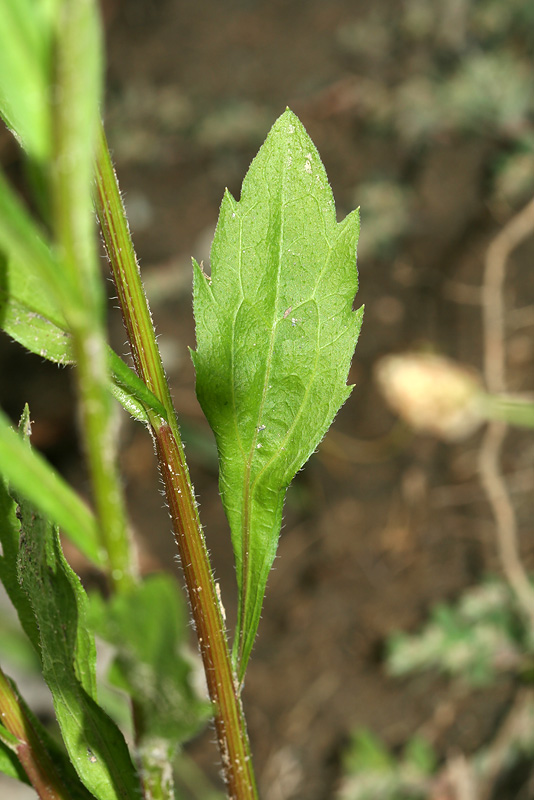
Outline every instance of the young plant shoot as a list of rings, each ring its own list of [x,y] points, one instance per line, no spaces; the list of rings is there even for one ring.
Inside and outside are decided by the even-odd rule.
[[[193,354],[198,398],[218,441],[220,493],[231,530],[239,593],[238,619],[232,655],[168,385],[106,141],[99,123],[101,35],[96,4],[89,0],[59,0],[53,3],[5,0],[5,22],[0,28],[0,114],[23,148],[38,216],[30,211],[0,171],[0,325],[8,335],[42,358],[75,367],[81,430],[91,483],[93,512],[29,444],[29,410],[25,410],[19,435],[0,411],[0,575],[51,692],[63,745],[55,744],[28,709],[13,683],[0,671],[0,771],[30,783],[40,797],[49,800],[172,800],[175,796],[172,765],[180,746],[213,715],[228,794],[234,800],[258,798],[240,694],[257,631],[268,577],[277,548],[286,488],[322,439],[352,389],[346,382],[363,315],[352,308],[358,285],[356,262],[359,216],[356,210],[338,224],[333,197],[319,154],[297,117],[288,109],[278,118],[244,179],[240,201],[225,193],[211,253],[211,276],[194,261],[194,306],[197,346]],[[141,578],[130,539],[114,450],[112,393],[153,435],[212,703],[199,699],[190,682],[191,665],[182,653],[187,640],[186,614],[174,578],[167,573]],[[137,369],[135,374],[105,342],[104,286],[97,252],[93,197]],[[132,746],[101,704],[97,691],[94,632],[116,648],[111,678],[129,697],[132,713]],[[59,528],[107,579],[109,597],[91,600],[62,554]]]

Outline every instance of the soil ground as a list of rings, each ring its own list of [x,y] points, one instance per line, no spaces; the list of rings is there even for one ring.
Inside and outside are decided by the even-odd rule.
[[[423,725],[443,757],[455,749],[470,754],[491,737],[516,688],[505,677],[489,691],[462,692],[434,675],[393,681],[383,666],[385,639],[393,630],[416,630],[436,602],[451,599],[489,572],[499,572],[492,518],[476,476],[480,433],[457,445],[405,432],[386,408],[372,376],[377,359],[384,354],[427,345],[480,370],[482,353],[480,306],[456,302],[451,286],[480,286],[486,247],[501,226],[486,205],[484,164],[490,144],[481,138],[439,140],[408,154],[402,144],[369,129],[351,106],[350,86],[357,69],[339,44],[340,30],[363,16],[366,4],[345,0],[247,0],[159,0],[107,0],[104,6],[108,45],[107,120],[109,135],[184,434],[201,512],[230,623],[235,616],[234,575],[227,527],[219,500],[212,442],[194,396],[194,375],[186,347],[194,346],[190,256],[206,262],[224,186],[237,196],[246,169],[274,119],[288,106],[298,114],[322,155],[342,218],[359,201],[358,186],[379,176],[410,183],[414,199],[408,234],[385,254],[365,256],[366,210],[363,206],[359,303],[366,303],[365,319],[349,381],[357,385],[325,441],[289,491],[278,558],[270,580],[260,629],[243,696],[263,800],[333,799],[341,774],[341,757],[351,731],[364,725],[380,735],[395,751]],[[3,386],[7,410],[16,415],[22,401],[30,400],[37,441],[54,462],[82,487],[84,481],[71,440],[76,436],[67,374],[42,363],[30,386],[18,350],[2,355],[14,379],[8,392]],[[176,572],[175,549],[160,496],[151,443],[145,432],[126,421],[121,427],[122,459],[131,514],[147,571],[156,565]],[[522,471],[526,487],[534,448],[532,437],[514,434],[507,439],[505,467],[510,472]],[[514,496],[519,515],[522,552],[527,565],[534,566],[531,536],[532,494],[520,487]],[[524,246],[514,259],[515,296],[524,304],[532,301],[533,282],[525,269],[533,248]],[[533,350],[518,343],[510,369],[511,389],[526,389],[522,376],[532,371]],[[216,784],[220,778],[209,731],[189,748]],[[397,6],[383,1],[374,4],[385,28],[396,25]],[[115,346],[124,348],[120,318],[110,316]],[[387,69],[404,69],[404,61]]]

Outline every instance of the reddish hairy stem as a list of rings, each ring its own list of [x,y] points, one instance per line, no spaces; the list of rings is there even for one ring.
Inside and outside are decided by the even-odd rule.
[[[216,706],[215,723],[225,775],[231,798],[254,798],[256,794],[248,741],[245,737],[235,735],[241,730],[246,730],[237,681],[233,672],[220,604],[216,593],[215,584],[206,552],[206,547],[202,531],[198,529],[189,504],[196,501],[187,498],[188,486],[184,479],[185,469],[183,453],[177,444],[170,427],[164,423],[156,433],[156,445],[174,529],[174,535],[179,550],[201,653],[210,697]]]

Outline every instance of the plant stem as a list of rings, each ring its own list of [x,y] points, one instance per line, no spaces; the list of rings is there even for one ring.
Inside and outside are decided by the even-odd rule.
[[[156,340],[147,300],[144,292],[123,206],[104,133],[102,129],[97,156],[96,182],[97,186],[95,202],[136,367],[140,376],[167,410],[167,420],[163,420],[148,409],[161,472],[194,620],[210,697],[214,705],[215,725],[228,793],[231,800],[254,800],[257,796],[247,731],[238,688],[233,669],[221,610],[177,423]]]
[[[503,394],[497,395],[484,395],[484,405],[483,410],[485,418],[489,420],[495,420],[519,427],[534,428],[534,401],[518,397],[508,396]]]
[[[147,799],[154,800],[174,800],[175,796],[173,769],[173,764],[176,748],[175,744],[166,740],[157,740],[141,745],[138,749],[138,756],[141,766],[141,771],[144,793]]]
[[[115,456],[112,400],[108,388],[108,369],[105,330],[105,306],[95,242],[91,190],[93,155],[98,122],[98,100],[100,92],[100,33],[95,4],[75,0],[64,0],[56,41],[56,72],[54,114],[54,157],[51,183],[54,232],[64,280],[71,288],[70,302],[63,308],[72,336],[84,437],[102,545],[107,557],[107,573],[112,586],[117,590],[129,588],[134,580],[125,510]]]
[[[34,728],[20,703],[17,695],[6,675],[0,669],[0,713],[3,726],[19,741],[13,746],[18,759],[32,786],[42,800],[69,800],[70,794],[64,786],[49,754]]]

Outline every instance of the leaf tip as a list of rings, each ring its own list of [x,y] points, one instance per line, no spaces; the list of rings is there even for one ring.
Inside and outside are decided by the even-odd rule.
[[[22,414],[19,421],[18,430],[21,437],[25,442],[29,442],[31,435],[31,423],[30,412],[28,403],[25,403]]]

